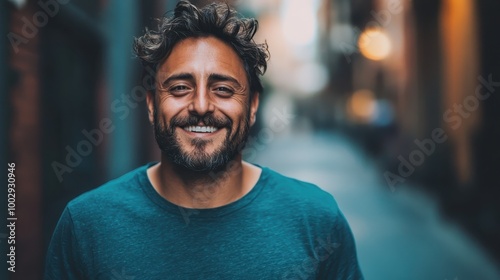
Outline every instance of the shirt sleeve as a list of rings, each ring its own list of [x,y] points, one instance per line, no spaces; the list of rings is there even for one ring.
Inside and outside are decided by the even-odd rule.
[[[333,238],[327,241],[331,243],[331,251],[325,257],[325,259],[321,264],[320,274],[318,279],[338,279],[353,280],[364,279],[358,261],[354,238],[350,228],[343,214],[339,210],[335,225],[332,234]]]
[[[80,250],[76,237],[72,218],[69,209],[66,207],[59,220],[55,229],[47,251],[45,269],[44,279],[83,279],[82,266],[81,260],[78,253]]]

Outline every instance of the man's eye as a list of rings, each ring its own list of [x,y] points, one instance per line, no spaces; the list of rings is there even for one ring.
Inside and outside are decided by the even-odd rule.
[[[185,85],[176,85],[178,86],[174,86],[170,87],[168,91],[172,94],[175,95],[181,96],[189,93],[191,88]]]
[[[225,95],[232,94],[233,92],[230,88],[226,87],[216,87],[215,90],[217,92]]]
[[[170,89],[170,90],[175,91],[183,91],[188,90],[188,87],[187,86],[179,85],[180,86],[175,86]]]

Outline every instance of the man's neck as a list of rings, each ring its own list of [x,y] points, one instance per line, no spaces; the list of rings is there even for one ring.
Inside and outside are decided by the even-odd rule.
[[[163,157],[160,163],[149,168],[147,172],[150,180],[156,191],[163,197],[176,205],[188,208],[213,208],[225,205],[237,200],[249,192],[257,182],[260,176],[261,169],[248,163],[242,161],[240,155],[230,163],[223,170],[219,171],[197,172],[183,169],[176,166]]]

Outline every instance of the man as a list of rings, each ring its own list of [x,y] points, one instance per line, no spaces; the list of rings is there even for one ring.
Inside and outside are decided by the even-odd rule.
[[[269,169],[242,161],[242,151],[250,128],[255,122],[262,87],[259,76],[265,72],[268,55],[266,44],[256,44],[252,39],[257,29],[256,19],[239,19],[226,5],[214,4],[199,9],[184,0],[177,5],[173,16],[162,20],[157,30],[149,30],[135,41],[135,52],[145,66],[155,70],[155,86],[147,95],[149,118],[154,127],[155,136],[161,151],[161,162],[148,164],[79,197],[70,202],[63,213],[55,231],[48,251],[45,277],[52,279],[363,279],[357,261],[353,237],[346,221],[331,195],[311,184],[285,177]]]

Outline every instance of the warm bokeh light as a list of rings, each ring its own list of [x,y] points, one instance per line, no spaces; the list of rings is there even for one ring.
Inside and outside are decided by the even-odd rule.
[[[390,39],[384,31],[380,29],[376,28],[372,28],[364,31],[360,36],[358,42],[358,46],[360,51],[365,57],[369,59],[378,61],[386,58],[389,54],[392,48]]]
[[[353,93],[347,103],[347,111],[352,120],[360,122],[366,123],[370,122],[372,118],[376,111],[376,103],[374,95],[372,91],[364,89],[357,91]]]

